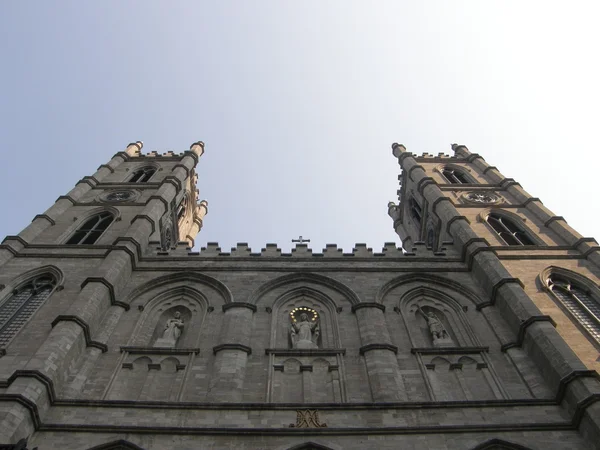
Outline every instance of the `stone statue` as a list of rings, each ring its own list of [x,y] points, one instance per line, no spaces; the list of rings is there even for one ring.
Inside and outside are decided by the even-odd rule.
[[[302,313],[300,316],[300,320],[296,322],[292,321],[290,332],[293,348],[302,349],[314,349],[318,348],[317,342],[320,332],[320,328],[318,320],[316,321],[310,321],[306,313]]]
[[[181,335],[184,326],[184,322],[179,311],[176,311],[173,318],[168,319],[166,322],[162,337],[158,338],[153,347],[175,347],[177,341]]]
[[[450,346],[454,345],[453,341],[441,321],[434,312],[431,311],[426,313],[419,307],[417,307],[419,311],[424,318],[427,323],[429,330],[431,334],[434,346]]]

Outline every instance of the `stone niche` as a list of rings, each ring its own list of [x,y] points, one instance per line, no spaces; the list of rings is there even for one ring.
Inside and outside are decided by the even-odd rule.
[[[489,348],[482,345],[472,328],[461,304],[447,294],[435,289],[421,287],[408,292],[399,302],[399,308],[411,342],[411,353],[416,357],[431,399],[437,401],[474,400],[503,399],[508,397],[488,357]]]
[[[277,300],[273,306],[271,342],[265,353],[269,356],[268,402],[299,403],[328,402],[346,402],[344,383],[343,356],[346,350],[340,346],[337,326],[336,307],[332,300],[318,291],[307,288],[300,288],[287,293]]]
[[[103,397],[109,399],[163,401],[180,401],[190,367],[199,351],[198,346],[199,334],[207,307],[207,301],[201,293],[188,287],[181,287],[160,293],[140,309],[142,314],[127,345],[120,347],[121,357]]]

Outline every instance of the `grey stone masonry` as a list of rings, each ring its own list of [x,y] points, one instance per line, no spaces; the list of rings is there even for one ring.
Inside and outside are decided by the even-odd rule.
[[[137,141],[81,182],[19,235],[7,237],[0,246],[0,342],[7,342],[0,349],[0,444],[13,445],[25,438],[29,449],[77,449],[254,448],[267,449],[493,449],[594,449],[600,440],[600,378],[583,357],[590,339],[574,340],[569,318],[546,303],[552,291],[538,289],[542,269],[574,260],[586,277],[599,272],[593,242],[571,237],[567,224],[543,216],[548,212],[532,199],[519,214],[529,214],[528,230],[536,230],[541,244],[525,249],[503,247],[485,222],[486,207],[464,202],[461,188],[495,193],[507,205],[530,197],[463,146],[455,146],[455,156],[416,156],[397,144],[393,151],[401,166],[400,205],[388,204],[388,212],[404,247],[388,241],[380,250],[358,242],[350,252],[329,243],[322,251],[299,242],[288,254],[272,243],[253,250],[245,242],[227,250],[214,243],[192,250],[208,210],[206,201],[198,202],[196,167],[205,147],[198,141],[186,153],[141,153],[142,143]],[[92,244],[66,244],[88,218],[107,211],[113,220]],[[443,178],[443,166],[468,171],[464,178],[481,184],[449,185]],[[144,182],[131,181],[139,169],[151,174]],[[419,202],[420,216],[411,215],[410,198]],[[52,287],[44,292],[39,280]]]

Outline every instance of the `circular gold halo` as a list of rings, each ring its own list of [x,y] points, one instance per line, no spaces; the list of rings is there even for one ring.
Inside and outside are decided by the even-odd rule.
[[[312,314],[312,318],[311,321],[316,321],[318,317],[318,313],[314,309],[307,307],[296,307],[291,310],[290,314],[291,320],[295,323],[297,322],[296,315],[296,313],[303,313]]]

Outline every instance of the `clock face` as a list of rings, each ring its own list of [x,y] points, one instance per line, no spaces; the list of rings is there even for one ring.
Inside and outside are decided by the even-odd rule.
[[[134,195],[133,192],[129,191],[117,191],[109,193],[105,196],[105,200],[108,201],[119,202],[126,201],[132,199]]]
[[[499,201],[499,197],[491,193],[481,192],[470,192],[464,195],[465,199],[471,202],[478,203],[494,203]]]

